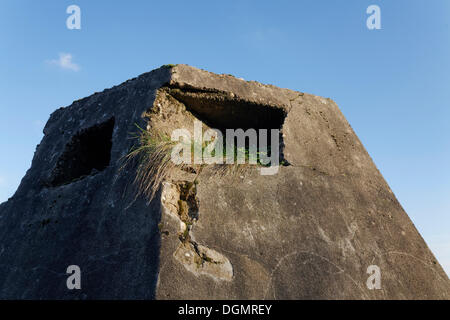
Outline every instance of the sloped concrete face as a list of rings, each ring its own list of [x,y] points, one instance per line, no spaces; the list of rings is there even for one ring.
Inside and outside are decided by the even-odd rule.
[[[31,166],[13,197],[0,206],[0,298],[7,299],[111,299],[126,298],[149,299],[154,298],[159,264],[160,237],[157,226],[160,219],[160,206],[158,201],[149,202],[128,191],[133,174],[124,170],[120,171],[122,160],[134,142],[130,138],[130,133],[135,132],[136,124],[145,127],[144,113],[152,107],[157,89],[170,80],[171,74],[170,69],[162,68],[143,75],[115,87],[74,102],[71,106],[56,110],[50,117],[44,129],[45,136],[37,148]],[[69,265],[78,265],[81,270],[81,290],[68,290],[66,281],[69,276],[66,272]]]
[[[51,299],[397,299],[450,299],[450,281],[398,202],[357,137],[334,102],[329,99],[207,72],[183,65],[163,67],[57,110],[51,116],[44,130],[45,136],[37,149],[31,166],[15,195],[0,206],[0,298]],[[133,184],[136,168],[123,166],[123,160],[135,142],[128,137],[138,126],[167,133],[182,127],[191,130],[195,120],[201,121],[205,128],[281,128],[280,149],[284,163],[275,175],[261,175],[259,168],[252,166],[236,174],[216,175],[208,165],[201,171],[180,170],[167,177],[152,201],[137,194]],[[68,290],[66,268],[77,264],[81,270],[81,290]],[[378,267],[381,277],[379,290],[368,284],[370,266]]]

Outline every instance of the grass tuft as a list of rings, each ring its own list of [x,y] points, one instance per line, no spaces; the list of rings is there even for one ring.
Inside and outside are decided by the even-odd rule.
[[[133,146],[131,150],[125,157],[125,163],[122,168],[131,163],[137,166],[134,183],[137,188],[137,196],[144,195],[151,201],[158,190],[160,185],[174,168],[175,164],[171,160],[171,151],[175,143],[166,135],[153,130],[149,131],[142,128],[135,124],[139,131],[138,135],[133,137],[139,140],[138,145]]]
[[[169,136],[153,129],[149,130],[144,129],[135,124],[139,131],[132,138],[138,139],[138,143],[132,147],[130,151],[125,157],[125,162],[121,169],[130,164],[136,167],[136,174],[133,183],[137,190],[136,197],[140,195],[145,195],[150,202],[153,199],[162,182],[168,178],[175,169],[192,169],[197,176],[188,188],[188,190],[198,182],[197,178],[200,173],[206,164],[199,164],[195,165],[184,164],[176,165],[171,159],[172,149],[178,142],[171,141]],[[222,149],[224,164],[213,164],[211,168],[214,175],[224,176],[230,174],[244,173],[249,168],[256,165],[249,163],[250,155],[248,148],[240,148],[234,147],[233,151],[234,164],[228,165],[225,162],[227,156],[225,144]],[[207,144],[197,145],[198,142],[191,142],[191,152],[192,162],[193,164],[194,149],[201,150],[202,154],[207,146]],[[261,163],[261,156],[267,156],[270,152],[270,148],[267,153],[258,151],[256,154],[257,166],[268,166]],[[238,154],[242,154],[245,160],[244,164],[237,164]],[[211,156],[216,156],[213,151]]]

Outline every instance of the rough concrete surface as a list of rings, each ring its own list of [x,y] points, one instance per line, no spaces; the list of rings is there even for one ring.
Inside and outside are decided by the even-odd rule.
[[[52,114],[44,129],[45,136],[37,148],[31,166],[13,197],[0,205],[0,298],[7,299],[450,299],[450,281],[399,203],[335,103],[329,99],[208,72],[184,65],[165,66],[59,109]],[[202,121],[206,128],[280,128],[282,156],[286,162],[275,175],[260,175],[258,168],[250,167],[238,174],[212,175],[210,168],[194,173],[180,169],[162,183],[155,197],[150,202],[142,195],[137,196],[133,183],[135,172],[133,167],[123,166],[124,158],[135,142],[129,135],[136,132],[136,124],[170,134],[171,130],[183,127],[191,130],[195,119]],[[81,267],[81,290],[68,290],[66,269],[70,264]],[[366,285],[369,265],[378,265],[381,271],[381,290],[370,290]]]

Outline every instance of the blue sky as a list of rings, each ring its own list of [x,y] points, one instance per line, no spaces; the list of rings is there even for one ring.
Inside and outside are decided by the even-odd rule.
[[[87,1],[83,0],[31,1],[10,0],[0,2],[0,140],[0,201],[4,201],[13,194],[30,164],[36,146],[42,138],[42,129],[51,112],[76,100],[168,63],[184,63],[219,73],[229,73],[236,76],[332,98],[336,101],[416,226],[448,273],[450,273],[450,137],[449,129],[450,73],[450,0],[417,1],[406,0],[284,1]],[[366,26],[366,8],[372,4],[380,5],[382,30],[368,30]],[[66,29],[66,7],[76,3],[81,9],[81,30]]]

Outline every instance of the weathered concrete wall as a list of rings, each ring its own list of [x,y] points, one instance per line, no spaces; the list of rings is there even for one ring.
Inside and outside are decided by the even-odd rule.
[[[135,195],[126,191],[126,187],[132,179],[132,173],[124,171],[119,173],[122,158],[134,142],[129,139],[129,132],[135,132],[135,123],[145,124],[142,116],[153,104],[157,88],[170,80],[170,69],[164,68],[146,74],[115,87],[74,102],[71,106],[55,110],[44,129],[45,136],[37,148],[31,166],[14,196],[0,206],[0,298],[52,299],[129,298],[154,298],[159,263],[159,234],[157,226],[160,218],[160,207],[157,200],[148,205],[144,199],[135,199]],[[110,165],[104,170],[59,186],[50,186],[57,163],[77,132],[107,121],[114,117]],[[66,286],[66,268],[70,265],[79,265],[82,273],[82,290],[68,290]]]
[[[12,199],[0,205],[0,298],[33,298],[94,299],[98,298],[223,299],[418,299],[450,299],[450,281],[400,205],[335,103],[328,99],[202,71],[188,66],[179,65],[173,68],[160,68],[116,87],[75,102],[69,107],[55,111],[44,129],[45,136],[35,153],[32,165]],[[133,189],[134,170],[128,167],[118,170],[134,141],[128,139],[130,132],[136,132],[134,125],[149,126],[166,132],[179,127],[192,127],[192,119],[199,119],[209,126],[271,126],[281,121],[283,156],[290,165],[281,167],[277,175],[261,176],[257,168],[250,168],[236,175],[217,176],[205,169],[198,176],[196,186],[187,193],[182,189],[197,175],[181,171],[167,179],[154,199],[149,203]],[[74,263],[82,269],[82,290],[66,289],[66,268]],[[382,277],[381,290],[368,290],[366,268],[371,265],[379,265]],[[102,142],[94,137],[112,141],[109,163],[105,169],[97,159],[103,159]],[[187,203],[190,211],[195,211],[195,221],[181,214],[180,203]],[[186,223],[192,224],[186,233]]]

